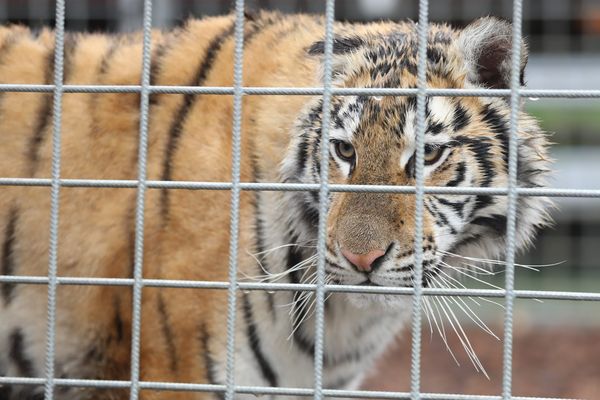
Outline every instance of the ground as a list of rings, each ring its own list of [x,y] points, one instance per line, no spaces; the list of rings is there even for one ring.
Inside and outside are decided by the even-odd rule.
[[[591,400],[600,399],[600,328],[535,327],[531,326],[526,328],[515,328],[514,339],[513,374],[513,395],[520,396],[553,397],[573,398]],[[461,365],[457,366],[436,333],[431,340],[428,326],[424,325],[422,353],[422,374],[421,383],[423,392],[500,395],[502,385],[502,343],[474,327],[468,329],[467,333],[490,377],[489,381],[483,374],[475,372],[460,344],[459,340],[454,336],[450,337],[449,341]],[[387,352],[374,373],[363,387],[368,390],[409,391],[410,379],[410,334],[405,334],[391,351]],[[492,329],[501,337],[503,330],[500,325]]]

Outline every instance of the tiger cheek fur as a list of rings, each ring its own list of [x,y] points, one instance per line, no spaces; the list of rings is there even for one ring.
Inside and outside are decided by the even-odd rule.
[[[319,184],[322,146],[330,146],[330,183],[370,185],[415,185],[416,102],[414,97],[342,96],[332,97],[330,143],[321,143],[322,98],[310,96],[245,96],[243,101],[241,181]],[[224,384],[226,379],[227,290],[144,287],[142,294],[140,380]],[[327,217],[326,281],[331,284],[412,286],[414,269],[415,198],[413,194],[333,192]],[[143,278],[226,282],[229,278],[230,192],[221,190],[148,189],[146,198]],[[313,387],[315,342],[314,295],[307,291],[238,291],[235,327],[235,384],[254,386]],[[431,97],[426,102],[426,185],[491,187],[506,186],[509,108],[506,99]],[[152,93],[150,100],[148,180],[227,182],[231,180],[232,96]],[[314,283],[319,202],[317,191],[241,191],[239,217],[238,279],[263,282]],[[132,288],[124,286],[61,285],[57,291],[56,377],[119,380],[129,380],[132,324]],[[130,279],[133,274],[136,191],[116,188],[62,188],[58,267],[60,276]],[[63,101],[61,178],[136,179],[139,130],[139,95],[134,93],[66,93]],[[325,302],[323,386],[331,389],[356,388],[410,315],[410,296],[333,294]],[[284,15],[266,12],[248,16],[245,24],[244,86],[318,87],[322,84],[323,18],[306,15]],[[506,200],[503,196],[426,194],[423,213],[423,285],[429,285],[452,255],[499,258],[504,250]],[[333,80],[335,87],[416,87],[416,28],[413,22],[363,24],[336,23],[333,47]],[[437,23],[430,26],[427,63],[428,87],[473,88],[507,88],[510,60],[510,24],[486,17],[459,31]],[[153,32],[151,83],[157,85],[230,87],[233,83],[234,18],[228,16],[193,20],[170,32]],[[52,163],[52,94],[4,92],[0,97],[0,177],[48,178]],[[6,186],[0,196],[0,275],[47,275],[50,196],[48,188]],[[1,282],[0,293],[0,376],[44,377],[47,293],[38,286]],[[134,35],[68,34],[65,46],[65,84],[140,84],[142,35]],[[21,27],[0,28],[0,83],[52,84],[54,34],[47,29],[36,35]],[[548,166],[545,136],[534,120],[522,111],[519,117],[519,186],[544,187]],[[535,229],[547,223],[548,200],[540,197],[519,197],[517,243],[520,248],[531,242]],[[127,399],[127,390],[58,387],[55,396],[58,400]],[[221,394],[141,390],[140,399],[216,399]],[[44,391],[41,386],[0,387],[1,400],[34,398]]]

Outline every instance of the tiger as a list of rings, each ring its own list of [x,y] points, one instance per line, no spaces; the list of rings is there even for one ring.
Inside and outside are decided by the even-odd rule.
[[[332,95],[329,110],[329,141],[322,142],[323,95],[263,95],[242,96],[240,181],[285,184],[321,184],[322,146],[329,146],[329,184],[414,186],[416,177],[416,96]],[[415,280],[415,193],[333,191],[326,197],[325,282],[330,285],[361,285],[373,287],[413,287]],[[227,289],[142,286],[138,379],[143,382],[203,383],[223,386],[227,381]],[[156,186],[144,192],[143,279],[228,282],[231,190],[194,190]],[[235,300],[233,381],[236,386],[310,388],[315,384],[315,293],[298,290],[237,290]],[[510,99],[501,97],[425,97],[424,180],[429,187],[508,187]],[[148,99],[147,180],[183,182],[232,182],[234,95],[152,92]],[[238,282],[316,283],[319,192],[312,190],[243,190],[239,193]],[[131,381],[133,288],[129,285],[68,285],[56,287],[54,378]],[[130,279],[135,275],[136,187],[74,187],[60,187],[57,268],[58,277]],[[138,180],[141,92],[62,94],[60,179]],[[374,371],[377,359],[402,331],[411,315],[411,295],[330,292],[324,305],[323,389],[355,389]],[[508,198],[483,193],[446,195],[427,192],[423,199],[422,285],[429,288],[441,274],[454,274],[446,265],[460,265],[462,257],[499,258],[505,253]],[[323,87],[325,80],[325,17],[261,11],[246,14],[244,22],[243,85],[249,87]],[[334,22],[330,79],[334,88],[417,88],[417,23],[384,21],[365,23]],[[494,17],[483,17],[460,29],[434,22],[428,26],[426,84],[428,88],[507,89],[511,78],[512,24]],[[230,87],[234,86],[235,16],[193,18],[173,30],[151,31],[150,85]],[[0,177],[47,178],[52,176],[53,93],[47,92],[2,92],[0,100]],[[50,242],[51,186],[0,186],[1,276],[47,276]],[[45,377],[47,286],[4,281],[0,282],[0,377]],[[139,85],[142,80],[143,34],[67,33],[64,44],[64,85]],[[0,29],[0,83],[53,84],[55,33],[49,29],[33,31],[19,25]],[[518,186],[546,187],[550,166],[547,135],[520,104],[518,115]],[[549,223],[549,200],[543,197],[517,197],[515,242],[518,250],[529,246],[537,230]],[[55,400],[128,399],[130,387],[78,387],[59,383],[54,386]],[[139,399],[224,399],[224,390],[173,391],[141,387]],[[44,385],[11,384],[0,387],[1,400],[43,399]],[[523,86],[528,49],[523,41],[520,63],[520,82]],[[237,391],[234,398],[254,398]],[[295,398],[274,393],[270,398]]]

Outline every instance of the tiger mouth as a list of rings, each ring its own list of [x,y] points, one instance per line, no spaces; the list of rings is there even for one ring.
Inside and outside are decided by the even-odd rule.
[[[357,286],[368,286],[381,287],[385,287],[382,285],[373,282],[369,277],[362,282],[357,284]]]

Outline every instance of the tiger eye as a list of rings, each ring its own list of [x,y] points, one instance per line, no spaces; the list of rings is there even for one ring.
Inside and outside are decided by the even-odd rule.
[[[342,141],[336,141],[335,144],[335,150],[337,155],[343,160],[348,162],[352,162],[354,160],[355,156],[355,149],[350,143]]]
[[[428,165],[433,164],[439,160],[443,153],[444,148],[442,147],[427,146],[425,147],[424,158],[425,164]]]

